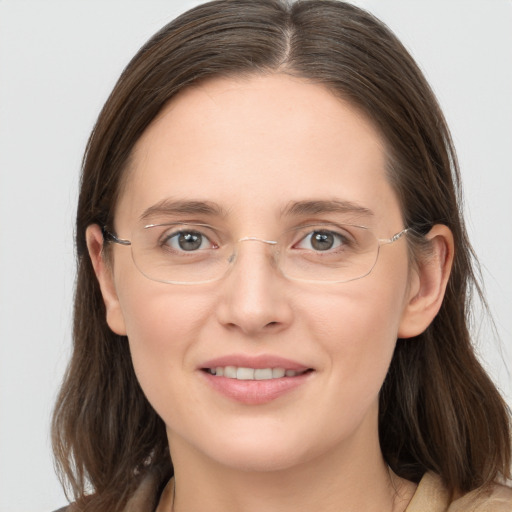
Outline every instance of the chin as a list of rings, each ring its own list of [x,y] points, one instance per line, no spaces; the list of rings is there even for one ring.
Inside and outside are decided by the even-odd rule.
[[[208,443],[201,442],[195,443],[189,437],[188,442],[196,445],[192,448],[199,451],[213,463],[236,471],[262,473],[285,471],[298,467],[326,454],[332,452],[340,440],[325,432],[321,433],[312,429],[304,429],[280,428],[276,425],[260,424],[251,428],[246,423],[243,429],[239,423],[237,430],[229,429],[224,429],[220,426],[209,435],[205,435],[203,439],[209,439]]]
[[[297,451],[297,447],[281,447],[256,445],[250,446],[239,446],[232,442],[228,452],[218,453],[210,453],[212,458],[222,465],[238,471],[259,473],[285,471],[302,464],[308,461],[309,457],[304,453]]]

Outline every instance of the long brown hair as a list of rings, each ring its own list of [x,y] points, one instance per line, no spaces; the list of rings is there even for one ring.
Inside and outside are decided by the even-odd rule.
[[[388,176],[400,200],[405,225],[414,227],[420,238],[437,222],[449,226],[455,238],[455,261],[441,311],[425,332],[413,339],[398,340],[396,350],[380,395],[379,434],[385,460],[399,476],[417,482],[429,469],[439,474],[450,490],[467,491],[490,483],[499,476],[510,477],[511,448],[509,414],[505,403],[474,355],[468,329],[472,291],[480,293],[474,271],[474,257],[461,216],[460,179],[456,156],[442,112],[423,75],[404,47],[380,21],[361,9],[337,0],[306,0],[293,3],[277,0],[218,0],[193,8],[166,26],[145,44],[125,69],[103,109],[87,145],[84,159],[76,228],[78,271],[75,297],[73,354],[57,403],[53,420],[53,444],[58,466],[78,503],[97,511],[120,511],[143,476],[156,468],[162,485],[173,471],[163,422],[146,400],[134,374],[126,338],[115,335],[107,326],[103,301],[85,244],[85,230],[90,224],[111,225],[121,180],[135,143],[167,102],[179,91],[193,83],[210,77],[279,72],[305,78],[325,87],[359,107],[374,122],[388,145]]]

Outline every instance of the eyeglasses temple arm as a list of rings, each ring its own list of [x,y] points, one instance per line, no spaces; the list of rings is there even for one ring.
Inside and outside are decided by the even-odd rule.
[[[102,230],[103,236],[106,241],[116,243],[122,245],[128,246],[131,245],[131,241],[125,239],[121,239],[109,231],[108,231],[106,227],[103,227]]]
[[[409,231],[409,228],[407,228],[397,233],[390,238],[388,239],[378,239],[379,243],[384,244],[390,244],[398,240],[403,236]]]

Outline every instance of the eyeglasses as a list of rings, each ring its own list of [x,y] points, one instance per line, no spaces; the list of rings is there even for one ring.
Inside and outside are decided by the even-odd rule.
[[[381,245],[393,244],[407,233],[409,229],[404,229],[388,239],[378,239],[368,227],[346,224],[307,224],[286,231],[274,241],[254,237],[232,238],[229,234],[210,225],[197,223],[166,223],[145,225],[134,230],[132,240],[120,239],[105,227],[103,233],[105,241],[131,247],[132,257],[135,265],[144,276],[157,282],[188,285],[208,283],[221,279],[236,262],[242,242],[259,242],[267,245],[271,264],[288,279],[314,283],[344,283],[362,278],[370,274],[377,261]]]

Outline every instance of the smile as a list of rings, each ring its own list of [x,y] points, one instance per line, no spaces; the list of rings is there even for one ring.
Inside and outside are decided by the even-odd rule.
[[[257,356],[252,356],[244,354],[230,354],[205,361],[197,368],[203,380],[209,388],[230,400],[246,405],[262,405],[287,396],[295,396],[299,389],[302,389],[315,379],[316,369],[303,363],[286,358],[271,354],[261,354]]]
[[[220,366],[212,368],[206,368],[205,371],[211,375],[219,377],[225,377],[230,379],[245,380],[266,380],[279,379],[285,377],[295,377],[303,374],[310,370],[307,369],[299,371],[277,367],[278,368],[256,368],[229,366]]]

